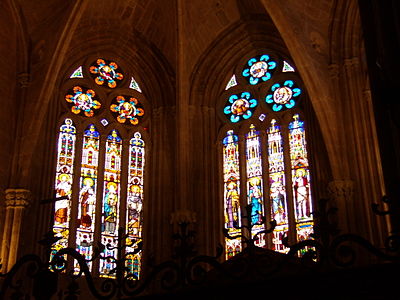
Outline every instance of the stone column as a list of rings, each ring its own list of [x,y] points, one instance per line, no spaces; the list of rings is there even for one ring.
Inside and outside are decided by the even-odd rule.
[[[333,200],[332,206],[338,207],[338,213],[337,217],[339,229],[343,232],[350,232],[348,215],[354,215],[353,212],[354,203],[353,199],[354,189],[354,182],[351,180],[335,180],[328,183],[328,190],[331,200]]]
[[[25,189],[7,189],[5,192],[6,211],[6,215],[2,242],[1,251],[2,272],[8,272],[16,262],[17,255],[20,238],[20,230],[22,222],[22,217],[24,209],[29,205],[30,195],[30,191]]]

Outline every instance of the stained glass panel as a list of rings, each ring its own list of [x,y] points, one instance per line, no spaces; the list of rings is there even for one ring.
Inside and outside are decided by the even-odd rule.
[[[95,126],[92,123],[84,132],[83,143],[81,169],[80,186],[78,208],[76,240],[76,248],[79,253],[83,255],[86,259],[90,259],[93,253],[93,247],[95,224],[96,197],[98,165],[99,147],[99,141],[100,135]],[[75,272],[79,271],[79,266],[75,260],[74,268]],[[91,270],[91,264],[89,261],[88,265]]]
[[[244,120],[249,119],[253,115],[254,111],[258,104],[258,101],[248,92],[243,92],[243,93],[231,95],[225,104],[224,113],[232,123],[235,123]]]
[[[136,132],[130,142],[129,164],[127,208],[126,216],[127,236],[127,245],[131,245],[126,248],[128,261],[127,264],[128,272],[139,278],[141,265],[141,252],[135,254],[135,250],[138,248],[138,244],[142,241],[142,216],[143,194],[144,167],[145,163],[145,144],[141,137],[140,133]]]
[[[269,104],[273,111],[281,111],[292,108],[298,103],[298,99],[302,92],[301,90],[293,80],[286,80],[286,81],[278,83],[273,84],[265,98],[266,103]]]
[[[292,188],[295,211],[295,215],[297,234],[297,239],[300,241],[305,239],[309,239],[313,229],[313,220],[312,213],[313,209],[312,204],[310,184],[310,173],[307,152],[304,122],[300,120],[299,115],[295,114],[293,117],[293,121],[289,124],[289,134],[290,152],[292,175]]]
[[[71,119],[66,119],[60,129],[58,141],[56,176],[55,184],[56,198],[64,198],[55,202],[54,226],[53,227],[54,236],[60,238],[57,242],[52,245],[52,255],[63,248],[68,247],[69,227],[71,204],[71,200],[73,177],[73,169],[75,154],[76,130]]]
[[[246,155],[247,177],[247,201],[251,206],[251,223],[253,226],[251,231],[253,237],[260,231],[264,230],[263,218],[264,214],[263,192],[262,177],[262,168],[261,149],[259,132],[255,130],[255,126],[252,124],[249,132],[246,137]],[[264,234],[259,234],[256,243],[257,246],[261,247],[265,247],[265,241]]]
[[[223,140],[223,159],[224,181],[224,205],[225,227],[227,229],[229,236],[233,237],[241,233],[239,226],[241,225],[240,204],[240,184],[239,161],[239,153],[238,136],[231,130],[227,132],[227,136]],[[234,239],[225,238],[226,248],[226,257],[228,258],[235,255],[241,251],[241,242],[240,238]]]
[[[83,78],[82,66],[79,67],[74,71],[70,77],[71,78]]]
[[[142,93],[142,92],[138,84],[134,78],[132,76],[131,81],[129,87],[130,88],[135,90],[141,93]]]
[[[96,63],[93,63],[89,70],[97,85],[103,85],[106,83],[109,88],[114,88],[117,86],[117,82],[121,81],[124,77],[122,73],[118,72],[119,67],[116,63],[111,61],[107,61],[103,59],[97,59]]]
[[[285,61],[284,60],[283,65],[282,72],[295,72],[294,68],[288,63]]]
[[[264,82],[270,79],[273,73],[276,68],[277,64],[269,55],[263,54],[265,55],[260,55],[249,59],[242,72],[242,76],[247,79],[250,84],[253,85]]]
[[[236,77],[237,76],[233,75],[226,86],[225,90],[227,90],[232,87],[237,85]]]
[[[106,246],[104,254],[106,258],[100,261],[100,275],[104,277],[115,276],[111,272],[116,266],[113,258],[117,258],[117,249],[111,249],[117,246],[119,215],[121,162],[122,140],[119,134],[115,129],[107,136],[106,146],[103,193],[102,211],[101,238],[102,244]]]
[[[84,88],[79,86],[75,86],[74,88],[70,90],[65,97],[65,99],[67,102],[72,104],[71,111],[75,114],[82,114],[88,117],[92,117],[94,115],[94,111],[99,109],[101,107],[101,103],[95,99],[96,93],[91,89]]]
[[[285,180],[284,163],[283,143],[280,126],[277,123],[275,119],[273,119],[268,130],[268,151],[269,173],[270,192],[271,214],[271,218],[277,222],[277,225],[273,233],[273,249],[280,252],[286,252],[289,250],[283,246],[282,241],[283,236],[285,235],[288,229],[288,211],[286,190],[285,186],[286,184]]]
[[[116,117],[119,123],[124,123],[128,120],[133,125],[137,125],[142,118],[144,114],[144,109],[142,105],[138,99],[134,97],[125,96],[117,96],[113,101],[109,109],[116,115]]]

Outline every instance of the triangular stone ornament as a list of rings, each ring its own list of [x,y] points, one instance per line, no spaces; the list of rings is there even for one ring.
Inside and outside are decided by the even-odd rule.
[[[142,92],[138,84],[134,78],[132,76],[131,81],[129,87],[130,88],[136,90],[141,93],[142,93]]]
[[[282,72],[295,72],[295,70],[290,64],[285,61],[284,60],[284,64],[283,67]]]
[[[71,78],[83,78],[82,66],[79,67],[74,71],[70,77]]]
[[[235,74],[234,74],[229,81],[225,89],[226,90],[227,90],[232,87],[236,85],[237,85],[236,77]]]

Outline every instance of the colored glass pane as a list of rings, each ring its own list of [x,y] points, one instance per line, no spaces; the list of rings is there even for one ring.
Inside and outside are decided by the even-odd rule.
[[[77,221],[76,224],[77,228],[76,233],[76,250],[87,259],[90,259],[93,253],[93,247],[95,224],[96,198],[97,179],[98,167],[99,145],[99,139],[100,135],[95,126],[92,123],[84,132],[82,153],[81,170],[80,184]],[[76,260],[74,266],[75,272],[79,271],[79,266]],[[88,265],[91,270],[91,264],[89,261]]]
[[[111,61],[107,61],[103,59],[97,59],[96,63],[93,63],[89,70],[97,85],[103,85],[106,83],[109,88],[115,88],[117,85],[117,81],[121,81],[124,77],[123,74],[117,71],[119,68],[116,63]]]
[[[135,90],[141,93],[142,93],[142,92],[138,84],[134,78],[132,76],[131,81],[129,87],[130,88]]]
[[[100,109],[101,105],[99,101],[95,99],[96,94],[93,90],[85,88],[79,86],[75,86],[72,90],[71,89],[65,97],[65,99],[67,102],[72,104],[71,111],[75,114],[82,114],[88,117],[94,116],[94,110]]]
[[[275,220],[277,224],[273,233],[273,249],[280,252],[287,252],[288,249],[283,246],[282,240],[288,229],[288,211],[286,190],[285,185],[284,159],[283,144],[280,126],[277,123],[275,119],[273,119],[267,133],[268,133],[268,152],[269,174],[270,192],[271,214],[271,218]]]
[[[144,111],[143,107],[137,98],[131,97],[118,96],[113,100],[113,104],[111,104],[110,109],[117,117],[118,123],[125,123],[128,119],[131,124],[136,125],[140,122],[138,121],[144,116]]]
[[[288,63],[285,61],[284,60],[283,65],[282,72],[295,72],[294,68]]]
[[[101,231],[101,242],[106,248],[104,251],[104,255],[105,259],[100,260],[100,275],[104,277],[110,277],[115,275],[112,272],[116,265],[113,259],[117,257],[117,248],[116,250],[118,236],[120,187],[121,165],[122,139],[116,130],[112,130],[107,138],[106,145],[103,192]]]
[[[233,237],[241,233],[239,227],[241,223],[240,208],[240,184],[239,161],[239,155],[238,136],[232,131],[228,131],[226,136],[223,140],[223,159],[224,181],[224,204],[225,226],[228,232],[229,236]],[[226,257],[228,258],[236,254],[241,251],[241,242],[240,238],[234,239],[225,238],[226,246]]]
[[[269,55],[263,54],[265,55],[260,55],[249,59],[242,72],[242,76],[247,79],[250,84],[253,85],[264,82],[270,79],[273,73],[276,68],[276,62],[271,59]]]
[[[53,230],[54,236],[60,238],[57,242],[52,245],[52,255],[63,248],[68,247],[70,213],[71,209],[71,200],[73,176],[73,171],[75,152],[76,134],[76,130],[71,119],[66,119],[60,128],[58,140],[57,161],[55,185],[56,198],[63,198],[55,201],[55,209]]]
[[[251,231],[253,237],[260,231],[264,230],[263,218],[264,214],[263,194],[262,175],[262,168],[261,149],[259,132],[255,130],[255,126],[252,124],[249,132],[246,137],[246,149],[247,183],[247,201],[251,206],[251,223],[253,226]],[[265,239],[263,234],[259,234],[256,243],[257,246],[261,247],[265,247]]]
[[[128,262],[127,263],[128,272],[139,278],[141,265],[141,252],[137,253],[138,244],[142,241],[142,220],[143,192],[144,171],[145,161],[145,144],[141,137],[140,133],[136,132],[130,141],[129,164],[128,184],[127,191],[127,209],[126,214],[127,246],[126,250]]]
[[[83,78],[82,66],[79,67],[74,71],[70,77],[71,78]]]
[[[226,86],[225,90],[227,90],[232,87],[237,85],[236,77],[237,76],[233,75]]]
[[[225,105],[224,112],[227,116],[230,121],[234,123],[238,122],[242,120],[249,119],[253,114],[256,107],[258,103],[252,96],[249,92],[244,92],[240,94],[235,94],[231,95]]]
[[[266,103],[270,105],[273,111],[281,111],[292,108],[295,106],[301,93],[301,89],[297,87],[296,83],[292,80],[286,80],[286,81],[278,83],[273,84],[265,98]]]
[[[295,211],[295,217],[297,234],[297,238],[299,241],[309,239],[313,229],[312,205],[310,181],[310,174],[307,154],[304,122],[299,119],[299,115],[296,113],[293,117],[293,121],[289,124],[289,138],[292,180],[292,188]]]

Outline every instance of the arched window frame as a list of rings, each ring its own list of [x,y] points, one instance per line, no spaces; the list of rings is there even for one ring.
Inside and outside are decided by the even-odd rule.
[[[91,56],[79,63],[75,64],[69,68],[61,85],[57,99],[60,109],[63,113],[58,121],[56,133],[56,143],[58,143],[59,135],[59,129],[67,119],[72,120],[75,128],[75,154],[73,166],[73,178],[70,203],[69,222],[68,247],[77,248],[76,238],[78,223],[78,212],[82,155],[84,131],[93,123],[99,133],[99,145],[96,196],[94,228],[94,245],[101,241],[101,230],[104,195],[104,173],[107,138],[112,131],[116,130],[121,139],[121,147],[122,151],[120,165],[121,169],[120,178],[119,205],[119,224],[124,234],[128,233],[128,198],[132,194],[128,192],[129,182],[130,153],[131,140],[135,138],[144,141],[140,144],[144,147],[144,155],[142,159],[143,169],[140,191],[136,190],[136,194],[140,194],[140,199],[135,202],[145,199],[140,206],[140,227],[130,224],[129,230],[135,226],[135,233],[129,232],[129,237],[141,238],[131,245],[127,244],[125,253],[136,252],[127,256],[127,266],[133,266],[130,273],[139,278],[142,261],[142,251],[137,252],[140,247],[139,243],[143,238],[143,214],[146,204],[145,196],[146,194],[148,167],[146,163],[151,144],[147,130],[149,122],[150,105],[140,88],[139,74],[130,72],[129,68],[121,61],[105,56],[106,61],[117,62],[119,69],[123,71],[124,78],[118,82],[114,88],[105,87],[97,84],[90,71],[90,67],[99,58]],[[80,114],[75,114],[64,97],[76,86],[82,86],[94,90],[96,94],[96,99],[100,101],[101,107],[91,116]],[[145,112],[137,125],[126,121],[123,125],[117,118],[118,113],[111,111],[111,105],[117,103],[116,97],[120,95],[133,97],[139,100],[139,105]],[[116,276],[108,273],[116,264],[101,259],[88,263],[93,276],[108,277]],[[79,270],[79,265],[68,256],[70,266],[74,266],[75,273]],[[110,254],[116,257],[116,250],[105,249],[105,255]],[[107,270],[103,270],[107,263]],[[53,245],[52,252],[56,250]],[[76,73],[80,75],[75,78]],[[134,80],[135,85],[131,85]]]
[[[315,200],[313,196],[313,176],[309,145],[310,140],[307,119],[311,118],[302,109],[302,103],[307,100],[307,95],[302,82],[291,60],[269,49],[250,54],[237,63],[231,74],[227,74],[225,81],[221,83],[221,94],[219,98],[218,112],[225,125],[220,129],[218,137],[220,169],[219,175],[224,173],[223,153],[224,149],[223,141],[230,129],[237,135],[239,146],[240,193],[239,197],[242,217],[247,214],[245,208],[248,203],[248,189],[246,159],[246,136],[250,130],[250,126],[254,125],[260,136],[263,174],[262,178],[264,214],[266,221],[263,228],[269,227],[268,223],[271,219],[271,207],[268,153],[268,130],[273,119],[280,125],[283,144],[284,158],[284,167],[286,195],[286,200],[288,207],[288,230],[287,239],[290,245],[300,240],[296,232],[295,205],[293,199],[293,193],[292,174],[289,141],[289,123],[293,121],[293,116],[298,115],[304,126],[306,143],[306,149],[308,157],[308,169],[310,173],[311,190],[310,195],[311,199],[312,211],[315,211]],[[297,101],[295,106],[285,110],[276,112],[266,103],[265,98],[273,84],[291,79],[301,91],[301,100]],[[251,58],[263,54],[268,54],[272,60],[277,61],[277,68],[271,78],[265,82],[253,85],[248,82],[242,75],[243,68]],[[250,118],[233,123],[224,112],[229,98],[232,94],[239,94],[245,91],[251,93],[250,99],[256,98],[258,103]],[[261,235],[255,245],[285,253],[289,250],[282,245],[274,245],[273,239],[275,232],[266,236]],[[227,244],[231,241],[225,237],[225,255],[227,259],[239,252],[237,251],[229,252]],[[221,199],[225,203],[225,179],[221,178]],[[225,211],[227,206],[222,202],[223,218],[226,219]],[[311,226],[314,227],[315,221],[312,216]],[[240,238],[232,242],[236,245],[237,241],[241,242]],[[241,233],[250,237],[243,229]],[[227,235],[236,235],[236,231],[231,234]]]

